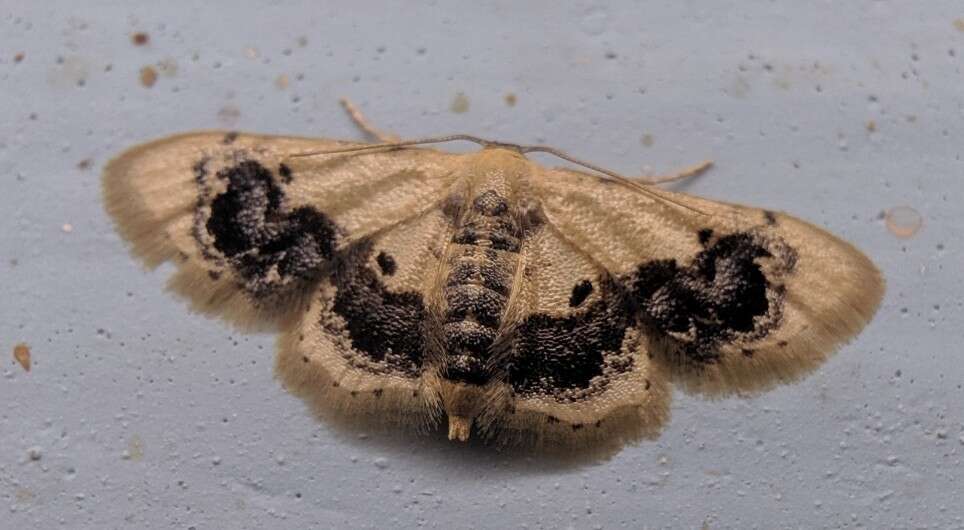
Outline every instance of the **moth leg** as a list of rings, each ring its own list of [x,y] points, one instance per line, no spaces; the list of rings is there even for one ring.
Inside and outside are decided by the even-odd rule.
[[[349,115],[352,120],[361,131],[377,140],[381,143],[392,143],[400,141],[400,137],[394,134],[381,131],[372,126],[362,113],[351,101],[346,98],[341,98],[339,101]]]
[[[701,175],[710,169],[714,163],[710,159],[705,161],[685,167],[674,173],[658,176],[645,176],[635,177],[634,180],[647,185],[654,185],[667,183]]]

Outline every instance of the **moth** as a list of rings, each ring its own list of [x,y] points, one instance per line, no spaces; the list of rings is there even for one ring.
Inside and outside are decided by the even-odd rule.
[[[370,143],[213,131],[171,136],[131,148],[107,164],[103,177],[104,205],[135,254],[151,269],[168,260],[178,266],[169,287],[187,298],[195,310],[222,317],[244,329],[280,329],[275,370],[285,386],[323,416],[429,430],[447,422],[448,439],[466,441],[472,432],[496,443],[560,447],[586,447],[656,436],[668,417],[671,385],[709,396],[760,391],[810,372],[871,319],[883,294],[883,281],[873,263],[854,247],[819,228],[783,213],[707,200],[658,188],[651,182],[624,178],[545,147],[527,147],[460,136],[424,141]],[[524,156],[537,150],[553,152],[596,171],[544,167]],[[451,139],[470,139],[482,145],[476,153],[454,154],[419,145]]]

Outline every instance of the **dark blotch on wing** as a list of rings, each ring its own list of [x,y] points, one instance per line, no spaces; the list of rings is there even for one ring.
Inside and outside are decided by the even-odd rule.
[[[700,362],[713,362],[719,358],[718,347],[740,333],[755,332],[755,318],[767,314],[771,308],[767,294],[770,284],[755,259],[772,255],[749,233],[736,233],[722,237],[699,253],[688,267],[681,267],[673,260],[659,260],[641,264],[631,280],[631,289],[644,317],[659,331],[673,336],[680,342],[683,352],[692,360]],[[704,238],[701,230],[700,241],[708,242],[710,238]]]
[[[381,251],[376,257],[376,261],[383,275],[389,276],[394,275],[397,269],[397,264],[393,257]]]
[[[620,354],[627,328],[635,322],[631,308],[613,282],[598,300],[578,312],[565,316],[557,317],[542,313],[530,315],[519,326],[515,349],[508,371],[508,379],[515,391],[522,393],[541,393],[557,396],[561,391],[590,388],[593,378],[602,375],[607,365],[607,360]],[[631,359],[625,359],[617,366],[611,366],[618,372],[628,371],[632,365]]]
[[[418,374],[424,350],[423,329],[425,310],[421,295],[415,292],[393,292],[387,289],[378,276],[367,264],[368,260],[355,256],[346,259],[333,279],[337,289],[333,307],[333,311],[344,319],[354,348],[376,361],[383,361],[396,370],[412,375]]]
[[[709,242],[713,235],[713,230],[708,228],[699,230],[698,234],[698,238],[701,244],[705,246]]]
[[[210,157],[206,156],[202,156],[192,167],[195,181],[199,187],[203,186],[208,175],[207,165],[210,161]]]
[[[208,233],[214,238],[213,246],[225,256],[244,281],[247,289],[255,294],[267,294],[280,280],[270,277],[271,269],[276,269],[282,283],[295,279],[313,279],[321,265],[333,255],[337,229],[327,216],[311,207],[305,206],[290,210],[284,207],[284,194],[267,169],[258,162],[249,160],[217,172],[217,177],[227,181],[227,190],[211,200],[211,212],[205,224]]]
[[[289,166],[283,163],[279,164],[278,173],[284,183],[288,184],[291,183],[293,174]]]
[[[581,305],[591,293],[593,290],[593,286],[590,280],[582,280],[573,287],[569,303],[569,307],[577,307]]]

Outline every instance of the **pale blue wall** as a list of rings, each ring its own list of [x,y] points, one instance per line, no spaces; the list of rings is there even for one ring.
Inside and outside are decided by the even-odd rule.
[[[964,26],[960,1],[666,1],[638,3],[474,2],[428,4],[355,2],[151,2],[136,8],[124,2],[4,2],[0,2],[0,520],[0,528],[300,528],[356,527],[699,528],[961,528],[964,368],[961,358],[964,165],[962,151]],[[518,142],[547,142],[619,171],[666,170],[711,157],[718,162],[714,172],[683,187],[696,194],[793,212],[855,242],[881,266],[890,287],[878,316],[866,331],[808,379],[754,398],[710,402],[677,393],[671,422],[659,440],[626,448],[611,460],[572,469],[422,438],[343,435],[316,421],[272,379],[272,335],[242,336],[220,322],[189,315],[183,303],[162,290],[170,268],[145,274],[128,255],[101,207],[98,174],[107,158],[132,143],[187,129],[228,126],[266,132],[357,137],[335,98],[352,96],[379,125],[409,137],[462,131]],[[877,213],[901,204],[921,212],[925,225],[915,237],[900,241],[888,232]],[[146,90],[137,80],[140,67],[169,59],[177,71]],[[8,353],[20,340],[32,345],[35,365],[27,374]],[[461,115],[448,110],[456,92],[465,92],[471,107]],[[150,45],[136,48],[128,39],[133,30],[150,33]],[[515,108],[503,103],[507,91],[519,97]],[[274,84],[282,73],[291,80],[285,91]]]

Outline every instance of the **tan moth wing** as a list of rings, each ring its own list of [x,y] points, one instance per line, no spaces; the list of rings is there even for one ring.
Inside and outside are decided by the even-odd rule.
[[[696,198],[688,195],[648,188],[666,200],[658,200],[629,186],[571,170],[549,170],[533,181],[549,223],[626,284],[638,309],[649,352],[686,390],[708,394],[756,391],[793,380],[815,368],[841,344],[855,335],[872,317],[883,295],[883,281],[874,264],[854,247],[819,228],[785,214]]]
[[[446,242],[451,239],[451,226],[438,203],[430,208],[361,242],[342,258],[335,272],[323,278],[314,290],[308,310],[298,322],[283,333],[280,339],[276,370],[290,391],[306,400],[315,413],[330,420],[375,426],[406,426],[424,430],[437,422],[440,410],[437,374],[432,371],[425,353],[427,349],[427,324],[430,302],[423,294],[435,291],[435,282]]]
[[[524,273],[518,281],[515,323],[506,335],[507,349],[498,359],[506,373],[502,382],[510,389],[510,396],[504,396],[504,388],[495,391],[490,403],[494,405],[478,420],[486,434],[502,443],[552,448],[590,447],[603,452],[632,440],[657,435],[668,416],[670,392],[667,373],[649,357],[645,338],[635,324],[630,302],[617,280],[590,254],[573,245],[553,224],[543,221],[528,238],[523,250]]]
[[[427,150],[290,158],[291,154],[362,145],[329,140],[210,131],[175,135],[132,148],[111,161],[105,169],[103,180],[105,206],[124,238],[130,242],[134,253],[152,268],[169,259],[179,266],[169,285],[192,302],[194,309],[221,316],[243,327],[268,327],[303,308],[311,287],[336,251],[418,213],[422,207],[438,199],[450,182],[445,160],[453,155]]]

